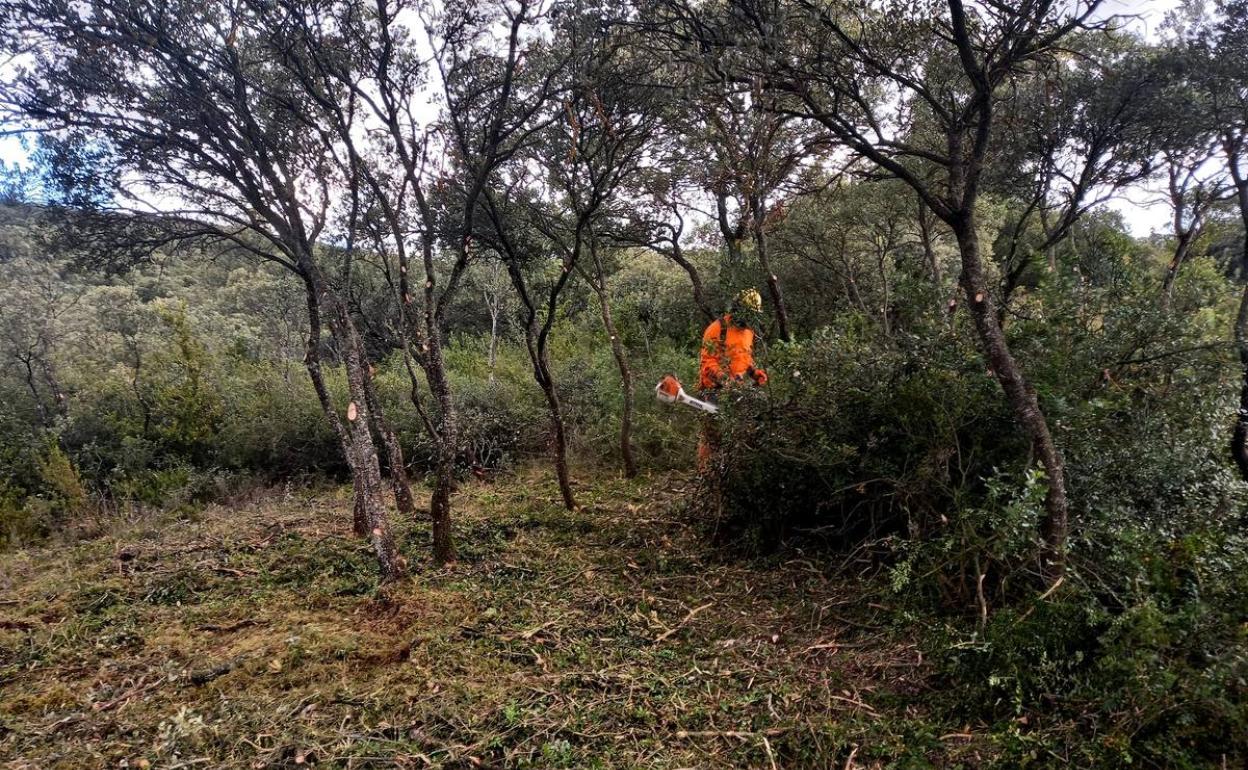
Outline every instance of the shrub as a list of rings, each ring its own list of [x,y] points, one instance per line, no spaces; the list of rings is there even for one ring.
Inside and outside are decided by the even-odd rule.
[[[767,388],[734,387],[722,394],[722,413],[716,420],[720,448],[708,476],[721,508],[712,515],[728,535],[740,535],[757,545],[773,547],[783,535],[804,532],[842,543],[894,532],[924,533],[939,523],[941,515],[960,505],[973,504],[984,491],[983,479],[997,466],[1014,460],[1019,441],[1012,441],[1007,414],[967,341],[954,333],[928,341],[898,340],[896,345],[880,345],[850,318],[843,327],[823,330],[804,342],[771,348]]]

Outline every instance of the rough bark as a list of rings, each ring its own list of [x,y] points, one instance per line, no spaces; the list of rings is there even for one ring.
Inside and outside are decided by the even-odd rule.
[[[412,516],[415,512],[415,505],[406,468],[404,455],[396,434],[390,422],[385,416],[379,401],[371,371],[366,366],[364,380],[365,393],[373,428],[382,441],[382,446],[385,452],[389,480],[398,512],[405,516]]]
[[[1059,576],[1064,566],[1064,552],[1069,526],[1064,464],[1050,431],[1034,390],[1010,351],[1002,329],[998,322],[993,300],[988,291],[981,260],[979,240],[973,216],[964,216],[954,229],[960,251],[962,267],[961,282],[992,375],[1001,385],[1018,422],[1031,442],[1033,451],[1045,470],[1047,483],[1046,514],[1041,524],[1041,535],[1045,548],[1043,569],[1047,577]]]
[[[351,465],[358,486],[360,503],[369,538],[380,567],[383,580],[389,582],[406,576],[406,563],[396,548],[381,494],[382,484],[377,451],[370,429],[371,418],[366,389],[367,367],[362,342],[353,324],[346,306],[330,289],[309,256],[303,262],[315,289],[317,302],[329,312],[330,329],[343,353],[351,402],[347,410],[347,421],[344,427],[350,438],[353,461]]]
[[[306,345],[304,363],[324,414],[339,440],[343,456],[351,472],[353,484],[353,533],[363,538],[369,534],[364,505],[364,491],[355,470],[355,456],[350,436],[333,404],[323,376],[320,352],[322,335],[322,324],[317,293],[311,281],[305,280],[305,289],[308,312],[309,334]]]
[[[455,484],[454,473],[458,436],[457,414],[443,359],[441,341],[436,335],[431,335],[428,342],[428,351],[425,357],[425,369],[430,388],[438,403],[439,412],[436,434],[438,453],[430,505],[434,560],[443,564],[453,562],[457,557],[451,526],[451,496]]]

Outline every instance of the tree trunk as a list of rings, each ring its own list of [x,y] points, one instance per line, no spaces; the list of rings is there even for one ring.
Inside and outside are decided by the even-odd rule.
[[[1231,448],[1232,456],[1244,481],[1248,481],[1248,284],[1244,285],[1235,327],[1235,333],[1242,378],[1238,413],[1232,437]],[[1248,236],[1246,236],[1245,248],[1248,248]],[[1248,250],[1244,259],[1248,262]]]
[[[1244,227],[1243,262],[1240,278],[1245,284],[1236,321],[1235,334],[1238,350],[1242,376],[1239,408],[1231,444],[1232,456],[1244,481],[1248,481],[1248,181],[1241,172],[1238,164],[1239,154],[1232,151],[1229,155],[1232,176],[1236,189],[1236,197]]]
[[[920,238],[928,271],[933,284],[939,289],[942,283],[942,275],[938,259],[935,251],[931,229],[932,225],[928,211],[920,197],[919,202],[918,222]]]
[[[454,472],[458,441],[457,415],[445,366],[440,339],[435,333],[431,333],[428,340],[428,352],[425,358],[425,370],[431,391],[438,402],[439,411],[436,435],[438,455],[430,504],[430,511],[433,547],[433,557],[438,563],[445,564],[453,562],[457,557],[451,525],[451,497],[454,487]]]
[[[351,401],[348,406],[345,430],[350,437],[353,476],[357,484],[357,498],[374,552],[378,560],[383,581],[389,582],[402,578],[406,573],[406,563],[396,548],[381,494],[382,484],[376,446],[370,431],[370,415],[366,387],[367,372],[362,343],[353,325],[347,308],[328,286],[310,258],[303,263],[315,290],[314,303],[319,306],[328,303],[330,327],[343,353]]]
[[[488,352],[488,372],[489,382],[493,383],[495,380],[495,372],[497,357],[498,333],[500,310],[494,303],[489,303],[489,309],[491,320],[491,324],[489,345]]]
[[[717,317],[717,314],[706,297],[704,285],[697,267],[685,257],[676,237],[672,237],[672,248],[660,250],[661,253],[684,270],[689,278],[695,303],[708,320]]]
[[[373,441],[369,425],[370,420],[364,384],[365,372],[361,347],[353,329],[345,326],[346,366],[351,402],[348,408],[348,424],[356,459],[355,466],[363,494],[363,511],[374,551],[379,563],[383,579],[388,582],[402,578],[406,573],[406,562],[397,552],[382,498],[382,484],[376,447]]]
[[[885,338],[891,337],[892,326],[890,317],[891,309],[891,299],[890,284],[887,272],[888,251],[883,247],[879,253],[877,264],[883,296],[883,301],[881,311],[881,321]]]
[[[571,487],[570,476],[567,460],[567,443],[561,405],[550,368],[548,350],[537,323],[536,316],[530,309],[528,322],[526,326],[526,343],[534,370],[535,377],[545,396],[551,421],[551,442],[557,479],[564,505],[569,510],[576,509],[576,500]]]
[[[564,505],[569,510],[575,510],[577,506],[571,483],[567,459],[567,442],[565,425],[562,416],[562,408],[550,370],[548,351],[542,344],[539,354],[539,365],[543,373],[541,383],[548,405],[552,422],[552,438],[557,479]]]
[[[1190,247],[1195,235],[1195,228],[1178,234],[1174,255],[1167,267],[1167,271],[1163,281],[1161,302],[1162,308],[1168,310],[1172,302],[1174,285],[1180,270],[1188,255]]]
[[[1047,492],[1046,513],[1041,525],[1041,536],[1044,544],[1043,571],[1048,579],[1056,578],[1064,568],[1064,550],[1068,532],[1068,504],[1063,461],[1054,441],[1034,390],[1010,352],[1002,329],[998,323],[993,301],[988,292],[981,261],[979,241],[973,214],[968,214],[954,227],[962,262],[961,282],[991,373],[1002,386],[1017,421],[1026,434],[1046,473]]]
[[[779,336],[784,342],[791,342],[791,337],[787,310],[778,278],[773,271],[770,262],[765,224],[765,201],[755,201],[753,216],[753,235],[757,258],[765,275],[769,294],[773,305]]]
[[[36,383],[32,361],[30,356],[25,357],[19,357],[19,359],[24,366],[26,372],[25,381],[30,392],[40,418],[40,422],[45,430],[50,429],[51,425],[51,421]]]
[[[305,291],[308,311],[309,335],[306,345],[304,363],[324,414],[339,440],[343,455],[352,476],[353,486],[353,533],[363,538],[369,534],[364,505],[364,491],[358,475],[355,471],[355,456],[350,437],[333,404],[323,377],[320,353],[322,330],[318,297],[311,281],[305,280]]]
[[[404,456],[396,434],[383,411],[377,395],[372,373],[366,365],[364,381],[365,392],[373,427],[380,438],[386,455],[386,460],[390,483],[398,512],[405,517],[412,517],[415,512],[415,505],[406,469]]]
[[[735,229],[729,222],[729,214],[727,206],[728,193],[716,192],[717,214],[717,220],[721,234],[723,238],[728,255],[729,264],[740,265],[743,260],[741,250],[741,241],[744,235],[744,222],[739,222]]]
[[[620,372],[623,407],[620,428],[620,445],[625,477],[630,479],[636,477],[638,470],[631,445],[632,419],[634,404],[632,375],[625,350],[617,332],[612,315],[609,296],[606,287],[604,274],[599,267],[597,282],[590,282],[598,298],[604,328],[608,334],[613,354]]]

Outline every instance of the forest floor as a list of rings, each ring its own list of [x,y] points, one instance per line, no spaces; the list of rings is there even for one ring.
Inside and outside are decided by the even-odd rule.
[[[692,482],[682,475],[651,475],[634,481],[582,479],[580,511],[563,511],[547,474],[535,470],[466,485],[457,497],[461,561],[446,569],[429,566],[427,527],[410,521],[397,527],[415,576],[380,592],[369,549],[350,535],[349,490],[275,492],[229,507],[210,507],[188,518],[138,522],[95,540],[0,554],[0,768],[530,767],[781,768],[975,765],[982,743],[964,728],[935,725],[919,705],[932,683],[921,652],[898,614],[873,601],[842,564],[795,554],[735,561],[719,555],[682,502]]]

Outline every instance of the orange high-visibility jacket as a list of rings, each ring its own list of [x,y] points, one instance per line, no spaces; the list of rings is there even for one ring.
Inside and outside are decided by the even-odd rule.
[[[755,369],[753,355],[754,334],[751,329],[733,324],[728,314],[711,323],[704,331],[700,356],[700,387],[705,390],[717,388],[729,379],[739,379],[749,374],[760,384],[766,382],[766,375],[760,370]]]

